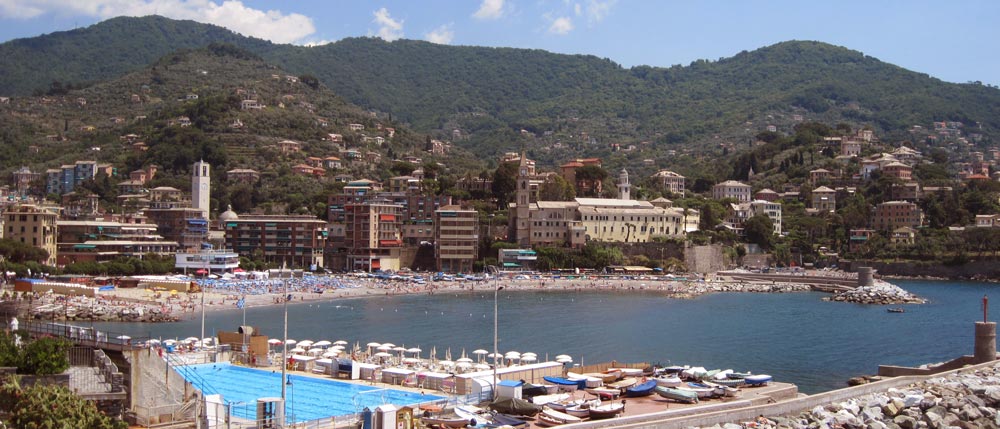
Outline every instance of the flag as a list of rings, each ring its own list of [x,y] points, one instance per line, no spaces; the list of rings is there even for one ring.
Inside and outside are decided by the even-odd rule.
[[[241,297],[237,300],[236,304],[237,308],[242,309],[245,307],[245,297]]]

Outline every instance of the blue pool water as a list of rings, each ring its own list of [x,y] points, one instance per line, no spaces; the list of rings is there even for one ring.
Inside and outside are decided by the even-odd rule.
[[[371,409],[386,403],[402,406],[441,400],[443,397],[343,382],[327,379],[297,375],[289,375],[290,384],[286,385],[286,417],[291,421],[299,422],[357,413],[367,407]],[[281,373],[236,366],[226,363],[191,365],[181,372],[188,381],[207,394],[220,394],[225,402],[233,404],[244,403],[248,406],[233,405],[232,414],[236,417],[254,419],[257,398],[281,396]]]

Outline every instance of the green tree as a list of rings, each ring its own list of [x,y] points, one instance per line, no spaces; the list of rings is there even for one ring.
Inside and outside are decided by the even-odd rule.
[[[571,201],[576,195],[574,187],[570,184],[560,175],[550,175],[542,185],[539,191],[539,199],[546,201]]]
[[[19,371],[30,374],[45,375],[59,374],[69,369],[68,351],[71,345],[71,343],[64,339],[52,337],[43,337],[30,342],[25,345],[23,351],[22,367],[19,367]]]
[[[494,173],[493,177],[492,188],[493,194],[496,199],[498,208],[506,208],[508,202],[516,189],[517,165],[514,163],[501,163]]]
[[[744,223],[744,233],[747,241],[758,245],[763,249],[767,250],[771,249],[774,232],[774,228],[772,220],[766,215],[759,214],[751,217]]]
[[[4,420],[12,427],[23,428],[68,428],[91,429],[127,429],[128,425],[123,421],[112,418],[101,413],[93,402],[85,400],[62,386],[38,384],[25,388],[21,387],[13,377],[0,386],[0,405],[7,416]]]

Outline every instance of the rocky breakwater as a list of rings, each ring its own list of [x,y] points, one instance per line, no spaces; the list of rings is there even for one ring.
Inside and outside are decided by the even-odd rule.
[[[870,286],[863,286],[836,294],[830,297],[823,298],[828,301],[845,302],[867,304],[885,305],[908,304],[923,304],[925,300],[895,285],[882,281],[876,281],[874,285]]]
[[[1000,429],[1000,365],[986,368],[962,371],[945,376],[930,379],[901,388],[862,396],[845,401],[817,407],[797,415],[775,416],[763,416],[755,421],[740,424],[730,423],[714,426],[713,429],[744,429],[750,426],[767,429],[774,428],[805,429],[829,428],[870,429]]]
[[[35,305],[30,310],[31,319],[61,321],[110,321],[133,322],[172,322],[180,320],[168,307],[152,303],[142,303],[123,301],[115,301],[105,302],[72,302],[67,305],[63,302]]]
[[[771,283],[749,282],[710,282],[702,284],[695,284],[692,289],[695,292],[701,293],[718,292],[735,292],[766,293],[802,292],[811,290],[810,286],[805,284],[791,283]]]

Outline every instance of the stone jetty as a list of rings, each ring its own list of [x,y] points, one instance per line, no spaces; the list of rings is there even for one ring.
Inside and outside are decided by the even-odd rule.
[[[122,300],[100,300],[86,299],[78,297],[68,303],[65,299],[57,301],[49,299],[41,299],[29,307],[28,311],[31,319],[58,321],[109,321],[132,322],[173,322],[179,320],[177,313],[172,311],[170,307],[158,303],[146,302],[137,302]]]
[[[868,286],[861,286],[823,299],[829,301],[882,305],[913,304],[923,304],[925,300],[895,285],[882,281],[876,281],[874,285]]]
[[[814,408],[796,415],[772,416],[763,416],[752,422],[737,422],[715,425],[711,429],[743,429],[749,426],[766,429],[774,428],[809,429],[819,428],[924,429],[974,428],[993,429],[1000,428],[1000,363],[982,368],[959,371],[903,387],[866,395]]]

